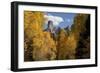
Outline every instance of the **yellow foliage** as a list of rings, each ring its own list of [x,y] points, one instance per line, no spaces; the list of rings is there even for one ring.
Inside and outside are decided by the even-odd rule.
[[[25,53],[25,58],[26,56],[30,57],[30,52],[31,52],[32,59],[37,61],[46,60],[53,60],[58,59],[56,60],[69,59],[75,59],[75,55],[77,46],[77,43],[79,39],[80,32],[84,30],[85,30],[84,23],[82,22],[85,22],[85,15],[83,15],[79,14],[74,21],[75,21],[75,23],[73,27],[71,32],[69,31],[67,32],[63,29],[60,30],[60,34],[59,32],[57,39],[56,37],[56,40],[53,39],[51,35],[53,35],[49,32],[45,31],[43,31],[44,20],[45,22],[44,14],[43,12],[35,11],[34,12],[30,11],[25,11],[24,14],[24,32],[25,36],[24,39],[25,37],[24,41],[25,39],[24,43]],[[29,51],[29,49],[33,49],[31,50]]]
[[[42,27],[44,23],[43,13],[41,12],[37,12],[25,11],[24,14],[24,23],[25,37],[29,38],[27,39],[31,39],[36,35],[34,34],[39,34],[37,32],[39,31],[40,34],[42,30],[41,26]]]
[[[59,37],[60,35],[58,42],[58,48],[57,46],[58,52],[58,59],[62,59],[60,60],[65,59],[74,59],[75,57],[75,51],[77,43],[77,42],[74,35],[72,34],[68,35],[70,36],[66,35],[66,32],[63,30],[61,30],[60,34]]]
[[[33,44],[29,44],[32,46],[33,50],[32,54],[33,60],[38,60],[36,61],[41,60],[51,60],[56,58],[56,53],[55,55],[56,51],[56,46],[54,41],[51,37],[50,32],[47,32],[43,31],[42,26],[43,28],[44,20],[43,13],[41,12],[37,12],[25,11],[24,16],[25,16],[24,19],[25,17],[24,23],[25,21],[25,28],[24,26],[25,34],[25,39],[27,39],[33,42],[31,43]]]
[[[36,60],[51,60],[56,58],[56,53],[55,55],[56,49],[55,42],[53,40],[50,36],[50,33],[48,32],[42,32],[43,35],[45,35],[38,38],[36,37],[37,38],[33,38],[33,47],[34,45],[33,58]]]

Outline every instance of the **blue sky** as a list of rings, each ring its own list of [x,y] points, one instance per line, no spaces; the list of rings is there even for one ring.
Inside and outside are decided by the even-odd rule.
[[[51,15],[57,17],[55,16],[62,18],[63,20],[63,22],[60,22],[58,26],[57,24],[57,28],[59,25],[59,27],[64,28],[68,26],[70,27],[73,23],[73,20],[76,15],[75,13],[64,13],[52,12],[46,12],[46,15],[49,15],[47,16]]]

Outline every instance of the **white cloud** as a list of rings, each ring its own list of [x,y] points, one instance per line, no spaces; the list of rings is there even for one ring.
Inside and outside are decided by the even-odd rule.
[[[62,22],[64,21],[62,17],[50,15],[44,15],[45,20],[46,19],[45,23],[47,24],[49,20],[53,21],[53,25],[56,26],[57,26]]]

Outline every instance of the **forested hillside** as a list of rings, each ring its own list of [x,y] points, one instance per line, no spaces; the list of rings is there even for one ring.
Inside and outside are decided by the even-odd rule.
[[[39,11],[34,12],[30,11],[25,11],[24,14],[24,61],[35,61],[52,60],[60,60],[75,59],[79,59],[90,58],[90,15],[88,14],[77,14],[75,18],[74,17],[74,22],[71,27],[70,30],[66,28],[65,29],[61,29],[61,28],[57,31],[55,39],[51,36],[52,34],[50,32],[44,31],[43,26],[46,24],[44,23],[46,19],[44,17],[44,13],[42,12],[37,12]]]

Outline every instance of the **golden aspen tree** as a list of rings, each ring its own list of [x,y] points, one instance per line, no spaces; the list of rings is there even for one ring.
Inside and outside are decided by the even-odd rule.
[[[44,13],[42,12],[37,12],[39,11],[34,12],[30,11],[25,11],[24,16],[25,21],[24,19],[25,26],[24,24],[25,39],[26,40],[30,41],[29,42],[27,45],[26,41],[24,43],[26,44],[24,46],[27,48],[27,52],[25,53],[26,55],[29,49],[29,47],[27,47],[26,46],[26,45],[30,46],[31,49],[32,47],[32,54],[31,52],[32,58],[32,59],[37,61],[42,60],[52,60],[56,58],[56,53],[55,55],[56,51],[56,47],[55,42],[51,37],[51,34],[48,32],[43,31],[44,19]]]

